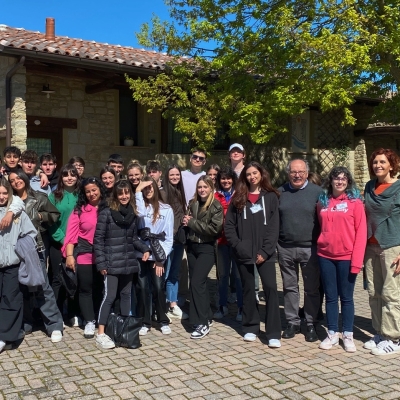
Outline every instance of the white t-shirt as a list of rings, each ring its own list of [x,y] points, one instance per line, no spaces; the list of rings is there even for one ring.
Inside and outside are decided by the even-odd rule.
[[[198,179],[202,176],[206,174],[203,170],[199,173],[195,174],[189,170],[184,170],[186,171],[182,171],[182,181],[184,189],[186,201],[187,206],[189,202],[194,196],[196,191],[196,187]]]

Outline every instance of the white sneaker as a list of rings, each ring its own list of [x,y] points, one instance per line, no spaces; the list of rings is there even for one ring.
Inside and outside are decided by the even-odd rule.
[[[236,317],[236,321],[238,322],[242,322],[242,309],[240,308],[238,308],[237,316]]]
[[[243,341],[249,342],[253,342],[257,339],[257,335],[252,333],[246,333],[243,338],[245,340]]]
[[[145,326],[142,326],[142,327],[139,332],[140,337],[141,336],[143,336],[147,335],[147,334],[150,330],[151,329]]]
[[[180,307],[177,305],[173,307],[170,307],[167,313],[167,317],[171,319],[172,318],[178,319],[185,320],[189,318],[188,314],[182,311]]]
[[[376,348],[375,348],[371,350],[371,354],[376,355],[388,355],[400,352],[400,342],[394,342],[391,340],[384,340],[379,343]]]
[[[171,330],[169,326],[170,325],[162,325],[160,329],[161,329],[162,334],[167,335],[171,334],[172,331]]]
[[[96,344],[103,349],[111,349],[115,347],[115,343],[113,342],[109,336],[104,333],[102,334],[97,334],[96,339]]]
[[[335,346],[339,344],[339,336],[338,332],[334,332],[333,334],[330,334],[328,330],[327,337],[320,343],[319,348],[324,350],[328,350]]]
[[[276,339],[270,339],[268,343],[268,347],[273,348],[279,348],[281,347],[281,343],[280,340]]]
[[[61,331],[57,330],[54,330],[51,334],[51,342],[53,343],[57,343],[61,341],[62,341],[63,336]]]
[[[383,337],[379,334],[375,334],[371,339],[364,343],[363,347],[366,349],[371,350],[377,347],[377,346],[380,342],[384,341]]]
[[[90,321],[92,322],[87,322],[85,326],[84,333],[84,337],[88,339],[94,338],[95,332],[95,321]]]
[[[4,341],[0,340],[0,354],[4,348],[5,348],[6,344]]]
[[[74,327],[78,327],[83,325],[82,319],[78,316],[73,316],[75,317],[70,318],[69,323],[70,321],[70,326]]]
[[[225,306],[220,306],[218,310],[214,315],[213,317],[217,319],[220,319],[228,315],[229,312],[227,307]]]
[[[343,333],[342,338],[344,344],[344,348],[346,352],[350,352],[351,353],[356,352],[356,347],[353,338],[353,333],[346,333],[348,334]]]

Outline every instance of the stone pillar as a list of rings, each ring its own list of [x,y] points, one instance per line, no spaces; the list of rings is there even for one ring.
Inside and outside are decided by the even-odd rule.
[[[366,149],[365,140],[363,139],[359,139],[358,143],[355,143],[354,156],[354,177],[357,184],[361,191],[364,189],[365,185],[370,179],[368,168],[368,161]]]
[[[25,98],[26,94],[26,71],[23,66],[12,78],[11,83],[11,102],[12,106],[11,113],[11,129],[12,133],[11,144],[20,148],[22,151],[26,149],[27,127],[26,129],[26,102]],[[5,107],[6,105],[6,94],[5,81],[7,72],[13,67],[17,61],[17,58],[0,56],[0,137],[5,139],[6,113]],[[3,148],[5,145],[5,140],[2,140]]]

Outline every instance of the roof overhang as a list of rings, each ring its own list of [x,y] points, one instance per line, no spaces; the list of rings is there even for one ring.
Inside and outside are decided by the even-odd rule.
[[[27,60],[35,60],[43,62],[49,62],[65,66],[80,68],[90,69],[99,71],[110,72],[110,71],[118,73],[127,74],[145,77],[149,76],[153,76],[164,70],[160,69],[143,69],[145,68],[116,63],[112,63],[99,60],[94,60],[78,57],[74,57],[37,51],[13,48],[1,45],[0,46],[0,54],[17,57],[21,56],[25,56]]]

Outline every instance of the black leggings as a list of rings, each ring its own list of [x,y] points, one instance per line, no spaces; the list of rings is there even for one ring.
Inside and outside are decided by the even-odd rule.
[[[83,317],[86,321],[94,321],[98,312],[102,296],[102,276],[97,270],[96,266],[91,264],[77,264],[78,292],[80,309]]]
[[[132,286],[133,272],[132,274],[120,275],[110,275],[108,274],[104,275],[104,295],[102,303],[100,307],[98,323],[101,325],[106,325],[108,317],[110,313],[112,305],[115,299],[118,291],[120,294],[120,310],[122,316],[128,316],[130,312],[131,304],[131,290]]]

